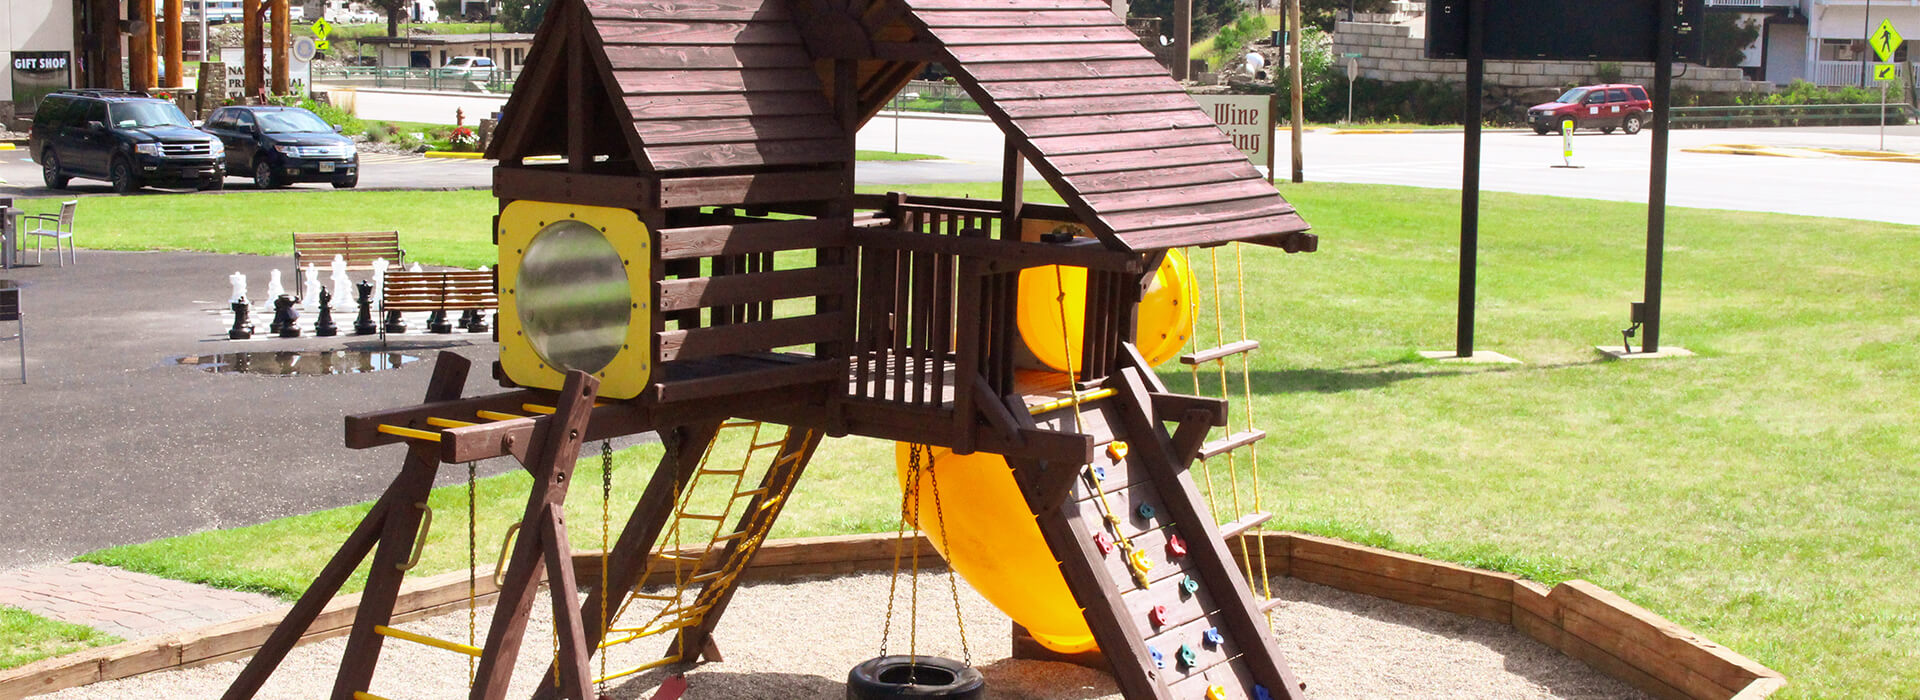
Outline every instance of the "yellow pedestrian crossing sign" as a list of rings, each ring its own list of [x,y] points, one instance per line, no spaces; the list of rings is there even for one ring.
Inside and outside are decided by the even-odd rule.
[[[1874,80],[1879,81],[1893,81],[1897,80],[1897,63],[1879,63],[1874,65]]]
[[[315,46],[316,50],[326,50],[330,48],[330,43],[325,39],[331,32],[333,28],[332,24],[324,18],[320,18],[315,21],[312,26],[312,31],[316,39]]]
[[[1885,62],[1892,61],[1896,51],[1902,44],[1903,38],[1889,20],[1884,19],[1876,32],[1871,36],[1869,42],[1880,61]]]

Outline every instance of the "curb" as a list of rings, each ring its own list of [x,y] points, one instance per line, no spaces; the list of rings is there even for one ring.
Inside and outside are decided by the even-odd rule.
[[[421,154],[427,158],[462,159],[481,159],[484,155],[479,152],[459,152],[437,151],[428,151]]]

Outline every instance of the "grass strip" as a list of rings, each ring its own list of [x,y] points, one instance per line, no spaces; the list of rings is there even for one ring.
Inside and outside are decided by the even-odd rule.
[[[87,627],[45,618],[20,609],[0,606],[0,669],[12,669],[41,659],[64,655],[85,649],[121,642],[120,638]]]

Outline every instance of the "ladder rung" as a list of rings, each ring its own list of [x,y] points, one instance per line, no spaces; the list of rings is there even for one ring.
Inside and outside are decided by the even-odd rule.
[[[684,519],[693,519],[717,522],[724,520],[726,516],[722,515],[692,514],[681,512],[677,515]]]
[[[751,450],[757,450],[784,445],[786,441],[784,437],[780,440],[763,443],[756,443],[751,446]]]
[[[603,683],[620,678],[636,674],[655,668],[679,662],[680,658],[679,654],[671,654],[657,661],[645,663],[630,669],[594,679],[595,684]]]
[[[476,416],[482,418],[494,421],[501,421],[519,419],[529,417],[521,415],[488,410],[476,410]]]
[[[652,594],[636,593],[630,593],[631,597],[645,600],[668,601],[674,601],[679,599],[679,596],[675,595]]]
[[[735,499],[746,497],[762,495],[768,493],[769,489],[766,487],[761,487],[759,488],[737,492],[733,495]]]
[[[1284,599],[1275,598],[1259,602],[1258,605],[1261,613],[1267,613],[1278,607],[1285,602]]]
[[[1206,443],[1200,447],[1198,454],[1199,459],[1205,460],[1261,440],[1266,436],[1266,431],[1258,429],[1254,429],[1231,435],[1218,441]]]
[[[1068,397],[1031,407],[1028,409],[1029,413],[1036,416],[1045,413],[1078,404],[1083,405],[1094,401],[1112,396],[1116,393],[1114,389],[1108,388],[1103,388],[1083,393],[1078,393]]]
[[[704,475],[731,476],[734,475],[743,475],[746,471],[744,467],[739,469],[701,469],[698,473]]]
[[[724,573],[724,569],[707,572],[691,577],[687,579],[688,583],[693,583],[704,582],[717,579]]]
[[[526,403],[521,406],[522,409],[531,413],[535,413],[543,415],[550,415],[558,412],[555,407],[529,403]]]
[[[386,698],[362,691],[355,691],[353,695],[354,700],[388,700]]]
[[[1188,365],[1196,365],[1255,350],[1260,346],[1259,341],[1255,340],[1243,340],[1180,356],[1180,363]]]
[[[752,427],[760,424],[760,421],[734,421],[723,423],[720,429],[741,428]]]
[[[722,537],[716,537],[713,541],[717,543],[729,541],[752,535],[752,530],[737,531]]]
[[[427,417],[424,422],[432,426],[444,428],[451,428],[466,427],[476,425],[476,423],[436,417]]]
[[[383,636],[417,643],[428,646],[465,654],[476,658],[482,655],[482,649],[469,645],[440,639],[393,628],[378,624],[374,629],[375,633]]]
[[[1220,527],[1220,535],[1222,540],[1228,540],[1240,535],[1264,523],[1271,518],[1271,514],[1264,512],[1255,512],[1241,517]]]
[[[377,432],[393,435],[404,438],[439,442],[441,438],[440,433],[386,424],[381,424],[377,426]]]

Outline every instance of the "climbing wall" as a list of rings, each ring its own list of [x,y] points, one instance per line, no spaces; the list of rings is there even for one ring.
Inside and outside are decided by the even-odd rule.
[[[1230,700],[1302,697],[1301,687],[1275,647],[1264,616],[1186,469],[1200,451],[1196,445],[1177,449],[1162,420],[1203,420],[1199,412],[1176,417],[1155,415],[1154,405],[1173,405],[1160,388],[1129,371],[1112,394],[1082,405],[1079,417],[1041,416],[1043,427],[1077,428],[1096,437],[1097,457],[1076,476],[1060,507],[1040,515],[1042,531],[1056,555],[1117,682],[1129,699]],[[1204,434],[1205,425],[1174,434]]]

